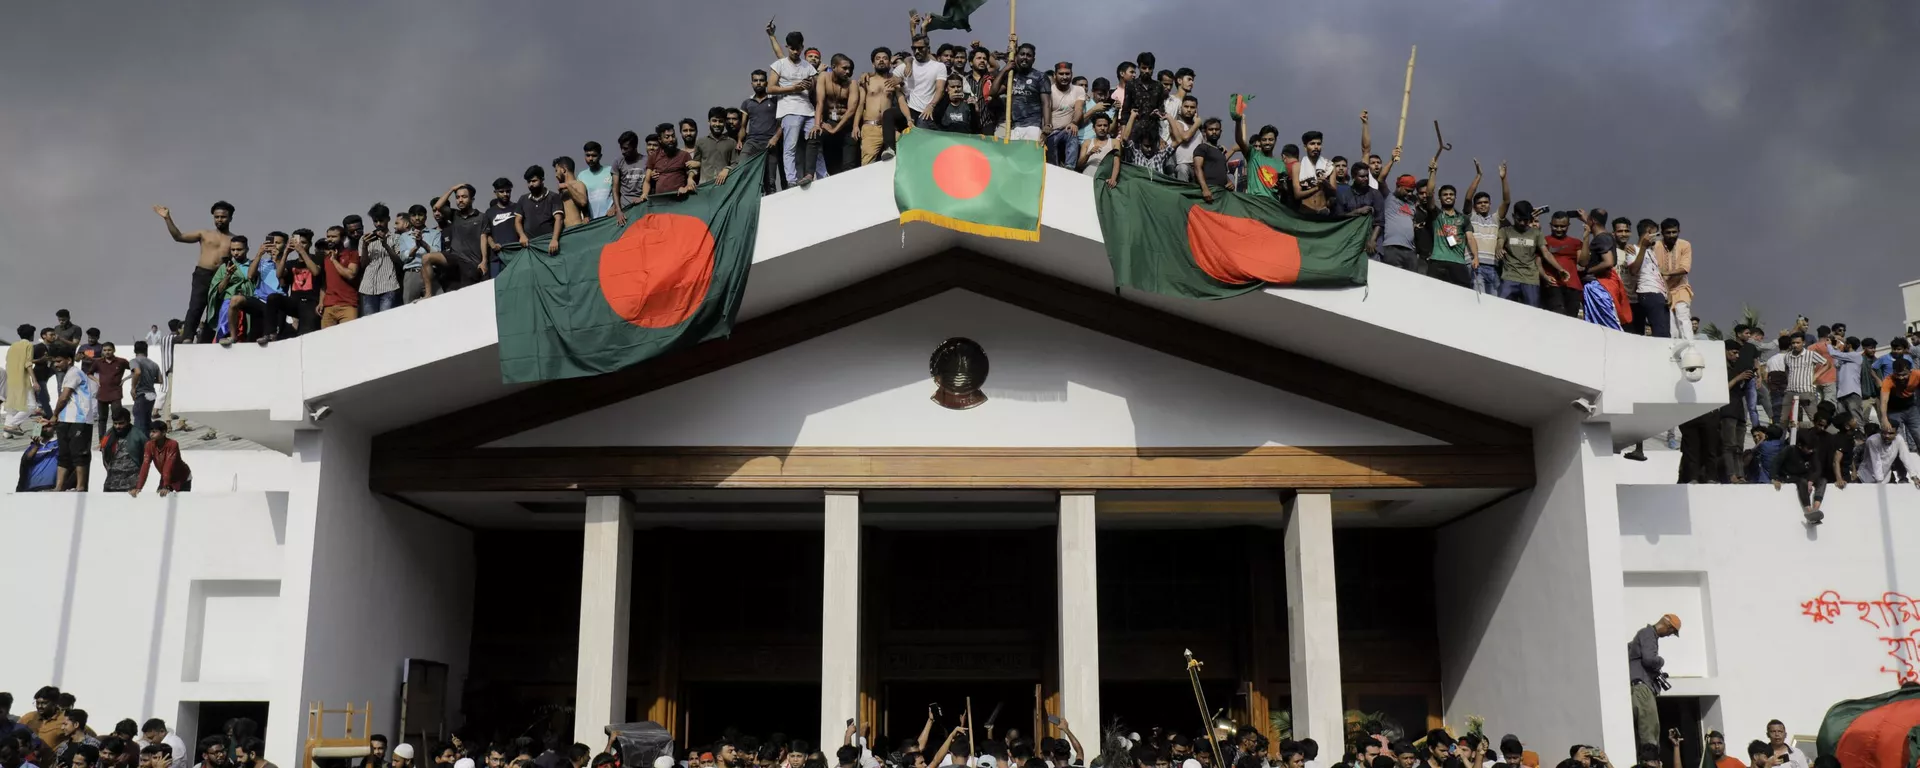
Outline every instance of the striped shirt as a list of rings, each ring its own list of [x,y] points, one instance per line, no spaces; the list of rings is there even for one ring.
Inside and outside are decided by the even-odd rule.
[[[1826,359],[1816,352],[1804,350],[1797,354],[1790,352],[1784,355],[1786,372],[1788,377],[1787,391],[1811,392],[1815,391],[1815,382],[1816,370],[1826,363]]]

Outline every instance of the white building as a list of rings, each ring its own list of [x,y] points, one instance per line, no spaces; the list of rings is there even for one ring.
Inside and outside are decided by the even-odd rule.
[[[1271,290],[1213,303],[1114,291],[1086,178],[1049,168],[1041,243],[1023,244],[897,225],[889,171],[874,167],[767,199],[744,310],[733,337],[598,378],[500,385],[491,290],[465,290],[269,347],[178,347],[175,411],[272,449],[255,453],[190,451],[198,490],[166,498],[87,494],[0,495],[1,578],[16,586],[10,624],[0,635],[0,687],[23,699],[48,682],[75,693],[99,722],[159,715],[193,735],[228,702],[265,706],[270,760],[295,765],[309,703],[375,702],[375,732],[395,733],[405,660],[446,664],[444,714],[416,689],[408,732],[523,730],[542,704],[573,706],[572,737],[598,747],[603,723],[655,718],[697,744],[728,724],[838,739],[846,718],[859,717],[895,740],[918,730],[927,701],[1010,701],[1010,722],[1030,723],[1033,684],[1086,735],[1108,718],[1193,727],[1180,650],[1202,657],[1209,698],[1245,723],[1290,709],[1295,734],[1339,745],[1343,709],[1390,712],[1412,731],[1482,715],[1493,733],[1515,732],[1548,759],[1576,741],[1634,753],[1624,641],[1663,612],[1683,616],[1684,633],[1662,643],[1674,679],[1666,725],[1751,739],[1775,716],[1810,734],[1829,702],[1884,690],[1915,671],[1908,627],[1878,624],[1888,604],[1920,547],[1920,492],[1865,484],[1828,491],[1825,526],[1805,528],[1790,488],[1666,485],[1613,452],[1724,403],[1724,362],[1709,348],[1702,380],[1686,382],[1666,341],[1630,336],[1382,267],[1353,290]],[[980,341],[992,361],[985,406],[950,412],[928,401],[927,355],[953,335]]]

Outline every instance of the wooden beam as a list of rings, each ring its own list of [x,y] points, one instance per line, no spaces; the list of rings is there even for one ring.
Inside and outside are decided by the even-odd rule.
[[[372,488],[385,493],[436,491],[586,491],[637,488],[1018,488],[1022,489],[1421,488],[1507,488],[1531,486],[1535,480],[1529,447],[1390,446],[1337,447],[1179,448],[727,447],[472,449],[388,455],[373,462]]]

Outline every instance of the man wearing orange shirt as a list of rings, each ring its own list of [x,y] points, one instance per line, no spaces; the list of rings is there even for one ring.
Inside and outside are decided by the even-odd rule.
[[[1706,736],[1708,751],[1708,759],[1712,761],[1712,768],[1746,768],[1745,764],[1741,761],[1725,754],[1725,743],[1723,734],[1717,731],[1709,731]]]
[[[1693,300],[1693,293],[1689,280],[1692,258],[1691,243],[1680,238],[1680,222],[1675,218],[1666,218],[1661,223],[1661,236],[1654,249],[1655,261],[1667,281],[1670,307],[1674,321],[1671,325],[1673,337],[1682,339],[1689,338],[1691,333],[1691,304]]]

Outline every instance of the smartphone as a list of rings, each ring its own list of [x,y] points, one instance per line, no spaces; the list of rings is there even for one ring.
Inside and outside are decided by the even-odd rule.
[[[1056,726],[1060,724],[1060,719],[1057,715],[1049,714],[1045,717],[1048,723]]]
[[[852,717],[846,720],[846,725],[850,727],[854,725],[855,720]]]

